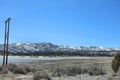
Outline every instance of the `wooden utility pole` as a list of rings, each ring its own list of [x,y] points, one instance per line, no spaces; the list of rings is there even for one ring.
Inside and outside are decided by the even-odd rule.
[[[10,23],[10,19],[12,18],[8,18],[5,22],[5,34],[4,41],[4,45],[3,58],[3,66],[7,65],[5,66],[7,66],[8,62],[8,51],[9,39],[9,33]]]

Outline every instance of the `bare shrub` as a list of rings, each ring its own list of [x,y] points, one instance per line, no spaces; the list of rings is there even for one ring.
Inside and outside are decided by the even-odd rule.
[[[26,66],[27,70],[28,71],[34,73],[35,73],[42,70],[46,70],[46,68],[38,67],[39,66],[35,67],[31,66]],[[48,70],[48,69],[47,68],[47,70]]]
[[[14,71],[13,73],[16,74],[27,74],[27,72],[25,68],[23,67],[17,67]]]
[[[34,72],[33,80],[52,80],[52,79],[48,73],[45,71],[41,70],[39,71],[35,73]]]
[[[0,74],[8,74],[8,69],[5,67],[0,66]]]
[[[12,72],[17,68],[17,65],[15,64],[10,63],[7,67],[9,71],[13,71]]]
[[[71,66],[66,68],[68,69],[65,71],[65,72],[67,76],[76,76],[76,74],[80,74],[81,72],[81,70],[79,66]]]
[[[69,76],[74,76],[87,73],[92,76],[97,75],[105,75],[106,74],[106,70],[102,68],[102,65],[100,64],[87,64],[83,65],[75,65],[65,66],[53,68],[54,70],[51,71],[53,72],[52,75],[53,77],[57,77],[66,75]]]
[[[52,72],[52,76],[56,77],[65,76],[63,75],[72,76],[76,76],[76,74],[80,74],[81,72],[81,70],[79,66],[66,66],[62,67],[57,67],[53,69],[55,70],[52,70],[53,74]]]
[[[96,75],[94,76],[99,75],[105,75],[106,73],[104,69],[103,69],[101,64],[96,64],[96,63],[92,65],[91,65],[88,70],[88,72],[90,76],[93,76]]]
[[[9,70],[13,71],[14,74],[26,74],[30,72],[32,72],[32,68],[29,66],[25,65],[19,66],[21,65],[16,66],[14,65],[10,65],[9,68]],[[14,68],[14,69],[13,70],[13,68]]]
[[[4,70],[3,69],[2,65],[1,67],[0,65],[0,71]]]
[[[28,72],[26,73],[32,72],[32,68],[30,66],[24,65],[23,68]]]

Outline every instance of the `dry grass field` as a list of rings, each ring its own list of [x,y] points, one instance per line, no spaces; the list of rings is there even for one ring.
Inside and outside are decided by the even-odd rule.
[[[8,73],[6,74],[1,74],[0,76],[0,80],[45,80],[46,77],[46,80],[120,80],[119,73],[117,74],[114,73],[111,68],[111,62],[113,58],[114,57],[91,57],[93,58],[89,57],[91,58],[79,59],[72,59],[56,60],[44,60],[32,62],[22,63],[18,63],[17,65],[13,64],[8,65],[8,69],[7,67]]]

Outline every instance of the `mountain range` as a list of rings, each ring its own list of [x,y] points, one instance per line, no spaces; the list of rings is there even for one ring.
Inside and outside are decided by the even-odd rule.
[[[69,46],[57,45],[50,43],[46,42],[43,42],[39,43],[13,43],[9,44],[9,52],[12,53],[28,53],[43,52],[71,52],[86,51],[120,51],[120,48],[106,48],[102,47],[90,46],[83,46],[75,47]],[[4,47],[2,43],[0,46],[0,51],[3,51],[3,47]]]

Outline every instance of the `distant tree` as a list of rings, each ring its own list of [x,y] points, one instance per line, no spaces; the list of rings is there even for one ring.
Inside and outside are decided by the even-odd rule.
[[[112,65],[112,69],[116,74],[118,72],[120,65],[120,53],[116,53],[116,56],[115,54],[113,61],[112,59],[112,64],[111,67]]]

